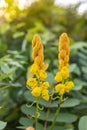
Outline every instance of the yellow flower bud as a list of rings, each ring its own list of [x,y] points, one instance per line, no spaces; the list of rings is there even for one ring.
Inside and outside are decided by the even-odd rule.
[[[46,89],[50,86],[48,82],[45,82],[41,84],[42,91],[44,89]]]
[[[56,82],[58,82],[62,81],[62,76],[60,72],[57,72],[55,78],[54,78]]]
[[[41,88],[37,87],[36,87],[31,91],[33,92],[31,92],[33,96],[38,97],[41,95]]]
[[[62,78],[65,79],[69,77],[69,71],[67,67],[63,67],[61,71]]]
[[[40,71],[39,69],[38,76],[40,80],[45,80],[43,79],[47,78],[47,73],[43,70],[41,69]]]
[[[44,62],[44,53],[43,55],[44,50],[42,42],[40,36],[37,34],[36,34],[33,39],[32,42],[32,46],[33,50],[32,57],[33,58],[35,63],[39,66],[40,69],[46,70],[48,67],[48,65],[45,65]]]
[[[47,101],[49,100],[49,95],[48,94],[41,97],[43,98],[43,99]]]
[[[30,68],[30,72],[33,74],[37,74],[39,70],[39,66],[38,65],[34,63]]]
[[[69,45],[69,39],[67,34],[65,33],[64,33],[60,36],[59,43],[59,53],[58,57],[59,61],[59,68],[60,70],[65,66],[69,67],[68,66],[69,58],[69,51],[70,53]]]
[[[42,93],[42,98],[47,101],[49,100],[49,97],[48,90],[43,90]]]
[[[74,85],[75,84],[71,81],[69,81],[65,83],[66,89],[66,91],[68,91],[72,89]]]
[[[57,84],[55,87],[56,92],[59,92],[59,94],[61,90],[65,88],[65,85],[63,84]]]
[[[27,85],[33,88],[37,86],[38,83],[37,82],[36,78],[29,78],[27,81]]]

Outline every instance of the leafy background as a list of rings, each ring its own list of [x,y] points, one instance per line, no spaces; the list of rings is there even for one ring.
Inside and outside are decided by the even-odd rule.
[[[18,4],[13,0],[5,0],[8,6],[2,9],[5,13],[0,18],[0,120],[5,124],[0,123],[0,128],[3,129],[5,125],[5,130],[14,130],[18,129],[25,128],[33,123],[32,118],[31,120],[26,116],[33,115],[35,111],[35,105],[31,108],[27,107],[25,103],[30,103],[35,100],[30,94],[26,87],[26,78],[31,74],[27,74],[28,67],[31,65],[32,61],[31,55],[32,51],[31,46],[31,42],[34,34],[39,33],[43,42],[45,50],[44,55],[45,53],[45,60],[49,65],[48,73],[48,77],[46,80],[50,82],[51,86],[53,86],[55,82],[54,83],[53,77],[56,73],[58,64],[57,57],[57,51],[58,41],[59,37],[62,32],[67,32],[70,38],[70,46],[71,50],[70,59],[70,67],[71,77],[76,85],[71,92],[64,96],[69,98],[61,107],[61,111],[54,130],[87,130],[87,122],[86,124],[87,118],[87,23],[87,14],[85,11],[83,15],[78,14],[77,9],[80,5],[80,3],[74,6],[70,6],[66,8],[58,6],[54,4],[54,0],[40,0],[21,10],[18,8]],[[40,115],[39,119],[38,130],[43,128],[43,124],[47,124],[47,129],[48,129],[53,119],[54,113],[57,107],[56,101],[53,101],[51,104],[41,99],[40,103],[44,108]],[[49,107],[51,113],[46,119],[46,111],[49,111]]]

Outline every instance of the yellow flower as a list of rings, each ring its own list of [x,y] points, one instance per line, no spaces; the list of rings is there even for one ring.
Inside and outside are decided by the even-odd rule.
[[[70,53],[69,44],[69,39],[67,34],[65,33],[64,33],[60,36],[59,43],[59,53],[58,57],[59,61],[59,68],[61,71],[63,67],[66,66],[68,67],[69,57],[69,51]]]
[[[48,82],[45,82],[41,84],[42,91],[44,89],[46,89],[50,86]]]
[[[62,88],[59,92],[60,95],[63,95],[65,92],[65,88]]]
[[[65,83],[66,89],[66,91],[68,91],[72,89],[74,85],[75,84],[71,81],[69,81]]]
[[[46,89],[42,91],[42,98],[47,101],[49,100],[49,98],[48,89],[47,91]]]
[[[33,92],[31,92],[33,96],[38,97],[41,95],[41,88],[37,87],[36,87],[31,91]]]
[[[56,73],[55,80],[58,82],[63,82],[61,81],[65,82],[65,78],[66,80],[69,76],[69,68],[68,70],[69,62],[68,64],[69,60],[69,56],[70,52],[69,45],[69,39],[67,34],[65,33],[64,33],[60,36],[59,43],[59,49],[58,47],[59,51],[58,57],[59,63],[59,72]],[[55,88],[56,92],[57,92],[61,95],[62,95],[66,92],[67,92],[72,89],[72,88],[74,85],[72,81],[68,81],[70,82],[67,82],[64,84],[61,83],[56,85]]]
[[[60,94],[65,92],[65,85],[63,84],[57,84],[55,87],[56,92],[59,92]]]
[[[37,86],[38,83],[37,82],[36,78],[29,78],[27,81],[27,85],[33,88]]]
[[[61,71],[62,78],[65,79],[69,77],[69,71],[67,67],[63,67]]]
[[[46,70],[48,67],[48,65],[45,65],[44,62],[44,53],[43,55],[44,50],[42,42],[40,36],[37,34],[36,34],[33,39],[32,42],[32,46],[33,50],[32,57],[33,58],[35,63],[39,66],[40,69]]]
[[[57,72],[55,78],[54,78],[56,82],[58,82],[62,81],[62,76],[60,72]]]
[[[39,66],[38,65],[34,63],[30,68],[30,72],[33,74],[37,74],[39,70]]]
[[[66,84],[57,84],[55,87],[56,92],[57,92],[61,95],[65,93],[66,92],[70,91],[74,85],[75,84],[71,81],[68,82],[64,83]]]
[[[47,78],[47,73],[43,70],[41,69],[40,71],[39,69],[38,76],[40,80],[45,80],[43,79]]]
[[[55,86],[55,88],[56,92],[57,92],[61,95],[63,95],[66,91],[65,84],[59,84]]]

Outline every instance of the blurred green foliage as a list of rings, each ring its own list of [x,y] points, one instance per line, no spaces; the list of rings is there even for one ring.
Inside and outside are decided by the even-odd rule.
[[[77,13],[77,8],[79,7],[80,3],[75,6],[71,6],[66,8],[58,6],[54,4],[54,0],[41,0],[34,2],[31,6],[27,7],[22,10],[19,10],[17,3],[13,4],[15,0],[9,1],[11,0],[6,0],[8,6],[5,8],[6,16],[5,15],[0,18],[0,107],[1,105],[0,112],[0,119],[9,122],[5,130],[12,130],[18,129],[15,127],[22,125],[19,129],[24,128],[32,124],[32,119],[31,121],[23,114],[29,115],[34,114],[34,108],[28,108],[24,105],[26,101],[30,103],[34,100],[32,96],[26,90],[27,69],[31,65],[32,61],[31,55],[32,51],[31,46],[31,42],[34,34],[39,33],[41,37],[45,50],[45,61],[49,64],[48,75],[49,75],[47,79],[53,87],[54,83],[53,77],[57,70],[58,63],[57,58],[58,39],[60,34],[63,32],[67,32],[71,38],[70,41],[71,52],[70,59],[70,66],[71,78],[75,81],[75,86],[71,92],[66,94],[65,97],[67,96],[70,98],[63,105],[61,109],[60,117],[57,121],[57,128],[55,125],[55,130],[78,130],[76,129],[82,130],[87,129],[87,125],[84,122],[85,118],[87,118],[87,23],[87,14],[85,13],[81,15]],[[45,107],[39,119],[39,125],[38,123],[39,128],[38,130],[43,128],[43,124],[47,121],[49,127],[52,119],[54,112],[57,107],[56,105],[56,101],[51,104],[52,113],[46,121],[45,120],[46,115],[45,111],[49,109],[48,103],[40,100],[40,104]],[[20,117],[20,125],[18,121]],[[14,129],[13,128],[14,125]]]

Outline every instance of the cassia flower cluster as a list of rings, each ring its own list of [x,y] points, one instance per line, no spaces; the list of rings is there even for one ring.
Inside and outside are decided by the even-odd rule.
[[[69,45],[69,39],[66,33],[64,33],[60,36],[59,43],[59,49],[58,47],[59,52],[58,56],[59,64],[59,72],[57,72],[55,77],[55,81],[59,83],[55,86],[56,93],[57,92],[61,95],[62,95],[66,92],[70,91],[74,85],[75,84],[71,81],[65,81],[68,79],[69,75],[69,68],[68,70],[69,62],[69,56],[70,52]]]
[[[48,78],[47,77],[46,68],[47,70],[48,66],[47,64],[44,64],[44,55],[43,53],[44,49],[42,44],[41,39],[39,35],[35,35],[32,42],[32,46],[33,50],[32,57],[34,61],[34,62],[30,68],[30,69],[29,71],[33,74],[34,78],[33,77],[28,79],[27,81],[27,85],[32,89],[31,94],[36,97],[41,97],[46,100],[50,100],[49,99],[48,87],[50,86],[48,82],[44,82],[44,79]]]

